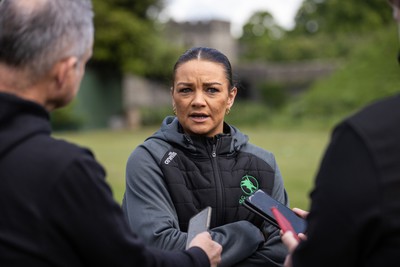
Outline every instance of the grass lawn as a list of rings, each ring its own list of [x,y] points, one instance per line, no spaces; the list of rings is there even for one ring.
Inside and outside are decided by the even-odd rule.
[[[288,130],[261,128],[240,127],[241,130],[249,136],[251,142],[268,150],[274,153],[283,176],[285,185],[290,199],[290,206],[308,209],[309,202],[308,195],[312,187],[315,175],[322,155],[325,149],[329,136],[329,132],[321,130],[292,129]],[[130,131],[112,131],[106,130],[102,131],[70,132],[66,133],[62,132],[53,133],[55,137],[65,139],[89,148],[93,151],[97,159],[105,166],[107,173],[107,179],[113,190],[114,196],[117,201],[121,202],[125,187],[125,165],[128,157],[132,150],[154,132],[158,128],[145,128],[140,130]]]

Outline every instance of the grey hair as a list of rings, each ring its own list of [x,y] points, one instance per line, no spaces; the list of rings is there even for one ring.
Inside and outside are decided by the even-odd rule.
[[[64,58],[72,56],[82,59],[86,52],[93,43],[94,28],[93,23],[93,14],[92,5],[90,0],[0,0],[0,62],[14,68],[21,70],[26,71],[31,79],[37,79],[43,76],[52,68],[55,63]]]

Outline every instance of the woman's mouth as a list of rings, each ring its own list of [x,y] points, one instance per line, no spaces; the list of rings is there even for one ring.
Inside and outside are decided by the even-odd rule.
[[[189,116],[193,121],[198,122],[202,122],[206,120],[209,116],[205,114],[192,114]]]

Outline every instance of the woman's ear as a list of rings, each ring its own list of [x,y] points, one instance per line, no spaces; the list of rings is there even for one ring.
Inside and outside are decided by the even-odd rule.
[[[237,94],[237,89],[238,88],[234,87],[233,88],[229,90],[228,101],[228,107],[231,108],[234,102],[235,98]]]

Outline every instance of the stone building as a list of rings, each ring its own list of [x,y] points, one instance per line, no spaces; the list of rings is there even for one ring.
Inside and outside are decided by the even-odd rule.
[[[168,39],[173,43],[186,49],[197,46],[211,47],[219,50],[227,56],[233,65],[237,64],[238,54],[237,40],[231,35],[230,26],[230,22],[218,20],[211,20],[209,21],[187,22],[179,23],[171,21],[166,24],[165,32]]]

